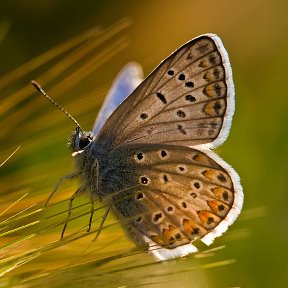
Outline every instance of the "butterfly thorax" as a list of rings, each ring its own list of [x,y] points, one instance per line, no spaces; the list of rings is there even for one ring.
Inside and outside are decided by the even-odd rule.
[[[75,160],[75,174],[79,177],[81,184],[80,190],[84,193],[88,193],[90,197],[95,198],[100,195],[98,194],[99,174],[99,165],[100,151],[95,144],[92,137],[90,132],[82,131],[77,126],[76,130],[71,133],[68,145],[72,151],[72,155]]]

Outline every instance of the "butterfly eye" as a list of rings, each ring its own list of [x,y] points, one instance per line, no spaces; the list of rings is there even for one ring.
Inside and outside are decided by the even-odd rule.
[[[85,148],[93,141],[93,137],[92,137],[90,132],[86,132],[81,130],[77,127],[70,135],[68,143],[68,145],[72,151],[73,153],[75,152],[79,152],[77,151],[82,150]]]
[[[84,149],[87,145],[89,145],[92,140],[90,137],[91,136],[81,136],[79,139],[79,147],[80,149]]]

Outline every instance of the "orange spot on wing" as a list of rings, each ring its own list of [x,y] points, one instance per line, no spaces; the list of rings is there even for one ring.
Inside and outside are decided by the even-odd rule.
[[[222,196],[223,192],[227,189],[220,187],[214,187],[216,188],[212,188],[211,190],[215,195],[217,198],[222,198]]]
[[[201,233],[201,228],[192,220],[184,219],[183,222],[183,229],[185,233],[186,234],[190,236],[195,235],[195,237],[199,236]]]
[[[202,224],[205,228],[210,229],[214,228],[221,220],[221,218],[212,213],[208,211],[199,211],[198,214],[198,216]]]
[[[218,198],[222,201],[223,201],[228,204],[232,204],[234,198],[233,193],[229,190],[225,188],[221,187],[214,187],[216,188],[212,188],[211,190],[217,198]]]
[[[209,71],[207,71],[204,75],[203,77],[206,81],[211,82],[213,80],[213,76],[211,72]]]
[[[204,88],[203,92],[206,96],[211,97],[215,96],[215,94],[214,87],[212,85],[208,85]]]
[[[164,239],[168,241],[169,241],[171,237],[175,237],[174,236],[178,231],[179,233],[179,229],[176,227],[172,225],[171,226],[170,224],[168,229],[164,228],[162,234]]]
[[[208,204],[212,211],[218,215],[223,217],[224,216],[227,214],[230,209],[229,208],[227,205],[223,204],[224,203],[216,200],[212,200],[214,201],[207,201]]]
[[[190,242],[190,240],[181,233],[180,229],[172,225],[169,225],[169,228],[164,228],[162,232],[163,240],[164,238],[165,245],[170,246],[170,248],[185,244]]]
[[[163,230],[162,234],[164,239],[166,240],[164,241],[169,241],[169,239],[170,239],[172,235],[171,231],[167,229],[163,229]]]
[[[164,240],[160,237],[157,235],[153,235],[150,237],[152,241],[153,241],[157,244],[162,245],[164,244]]]
[[[205,163],[206,161],[205,162],[206,158],[202,155],[200,154],[196,154],[193,158],[193,160],[194,160],[200,163]]]
[[[209,169],[204,171],[203,170],[202,174],[204,177],[210,180],[214,180],[215,179],[216,171],[214,170]]]
[[[198,66],[202,68],[206,68],[208,65],[208,61],[206,60],[201,60],[198,65]]]
[[[208,102],[204,108],[204,113],[205,113],[210,116],[214,116],[215,112],[214,108],[212,104],[212,103],[209,102],[209,104]]]
[[[194,221],[185,219],[183,221],[183,228],[185,232],[186,233],[191,235],[192,232],[194,227],[196,226]]]

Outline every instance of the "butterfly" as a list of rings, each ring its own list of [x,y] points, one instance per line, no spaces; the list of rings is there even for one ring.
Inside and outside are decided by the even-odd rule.
[[[145,80],[141,82],[141,69],[134,63],[127,65],[119,75],[101,109],[91,132],[84,131],[78,123],[69,113],[65,112],[78,125],[71,135],[69,143],[76,166],[75,172],[60,179],[53,193],[56,191],[61,181],[66,178],[80,178],[81,184],[70,200],[69,219],[73,198],[85,192],[91,199],[91,214],[88,231],[90,229],[94,208],[93,204],[96,199],[103,201],[108,207],[101,226],[110,210],[116,215],[130,239],[153,254],[157,259],[164,260],[184,256],[198,250],[192,243],[197,239],[208,245],[217,237],[227,230],[240,213],[243,202],[243,193],[238,174],[225,162],[211,150],[224,142],[228,136],[234,111],[234,88],[231,68],[228,55],[219,37],[214,34],[204,34],[186,43],[161,63]],[[63,236],[68,220],[62,232]]]

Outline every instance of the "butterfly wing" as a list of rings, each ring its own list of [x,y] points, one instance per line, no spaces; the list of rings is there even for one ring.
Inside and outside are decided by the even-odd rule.
[[[230,166],[210,151],[203,151],[187,147],[159,144],[131,144],[118,147],[107,156],[107,166],[100,173],[100,191],[108,202],[130,236],[140,245],[148,243],[150,251],[158,258],[162,260],[182,256],[195,251],[195,247],[188,243],[199,238],[208,245],[212,243],[215,237],[220,236],[234,222],[241,210],[243,199],[243,194],[238,175]]]
[[[99,142],[114,146],[124,143],[160,143],[190,146],[206,144],[206,147],[212,148],[222,143],[228,135],[234,110],[234,90],[231,70],[228,55],[219,37],[213,34],[206,34],[192,40],[181,47],[172,54],[155,69],[113,113],[104,126],[99,135]]]
[[[95,136],[100,130],[106,121],[109,117],[119,105],[119,104],[123,102],[126,97],[131,94],[134,89],[138,86],[143,79],[143,73],[140,65],[136,63],[129,63],[124,66],[116,78],[98,114],[93,127],[92,132],[92,136]]]

